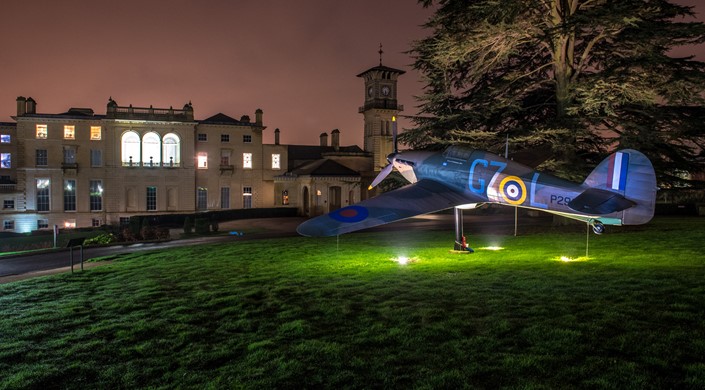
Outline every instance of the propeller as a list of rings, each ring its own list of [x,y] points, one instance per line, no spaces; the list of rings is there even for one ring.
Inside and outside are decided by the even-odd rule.
[[[372,190],[375,187],[381,182],[392,172],[398,151],[397,132],[397,125],[396,116],[392,116],[392,125],[393,147],[393,152],[389,155],[387,157],[389,164],[384,167],[373,181],[368,188],[368,190]]]

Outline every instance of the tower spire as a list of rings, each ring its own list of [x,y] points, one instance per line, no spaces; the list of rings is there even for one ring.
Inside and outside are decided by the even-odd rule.
[[[379,65],[382,66],[382,56],[384,52],[383,53],[382,47],[382,43],[380,43],[379,46],[379,52],[378,50],[379,56]]]

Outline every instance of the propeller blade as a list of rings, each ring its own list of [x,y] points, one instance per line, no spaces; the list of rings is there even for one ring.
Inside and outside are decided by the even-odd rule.
[[[393,161],[392,162],[383,168],[382,170],[373,181],[368,188],[368,190],[371,190],[387,177],[391,172],[392,171],[394,166]]]

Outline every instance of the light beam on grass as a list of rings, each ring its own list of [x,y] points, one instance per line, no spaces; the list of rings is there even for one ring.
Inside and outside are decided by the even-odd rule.
[[[496,251],[503,250],[504,248],[500,246],[488,246],[486,247],[476,248],[480,250]]]

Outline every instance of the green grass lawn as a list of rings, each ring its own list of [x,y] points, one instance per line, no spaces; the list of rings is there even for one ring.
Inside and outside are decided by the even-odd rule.
[[[591,236],[589,258],[585,260],[585,233],[550,233],[521,236],[472,236],[469,241],[478,251],[470,255],[450,254],[453,232],[423,232],[361,233],[326,239],[299,238],[245,241],[123,256],[111,264],[72,275],[66,274],[0,285],[0,388],[318,388],[460,388],[704,388],[705,380],[705,219],[661,218],[639,229],[616,228],[604,236]],[[391,260],[402,254],[412,259],[406,266]],[[489,246],[503,246],[498,252],[478,248]],[[559,261],[564,255],[580,261]]]

